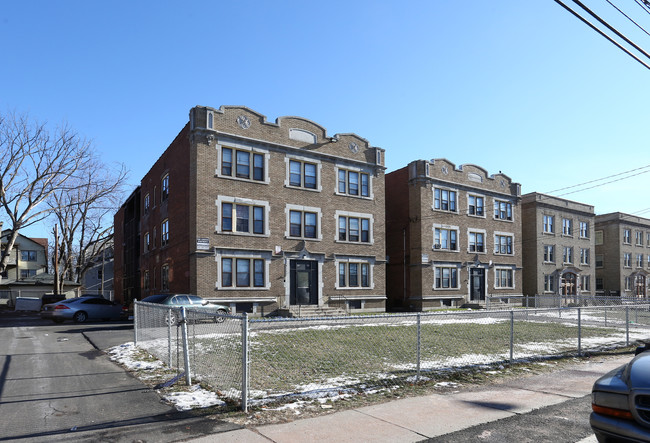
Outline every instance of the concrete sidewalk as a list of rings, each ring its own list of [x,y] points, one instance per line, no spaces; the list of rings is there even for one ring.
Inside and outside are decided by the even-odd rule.
[[[526,413],[590,394],[593,383],[598,377],[632,360],[632,353],[618,356],[595,357],[546,374],[507,378],[495,383],[474,387],[464,386],[457,392],[396,400],[385,403],[282,424],[266,425],[227,432],[192,440],[199,443],[217,442],[275,442],[279,443],[300,442],[416,442],[465,429],[477,425]],[[597,441],[593,436],[580,441],[584,443]]]

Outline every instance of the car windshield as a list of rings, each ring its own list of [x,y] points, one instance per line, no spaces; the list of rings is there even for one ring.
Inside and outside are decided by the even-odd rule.
[[[204,303],[204,299],[198,296],[194,295],[188,295],[189,299],[192,304],[202,304]]]
[[[153,303],[162,303],[170,296],[165,294],[164,294],[160,294],[158,295],[154,295],[147,297],[142,300],[142,302]]]

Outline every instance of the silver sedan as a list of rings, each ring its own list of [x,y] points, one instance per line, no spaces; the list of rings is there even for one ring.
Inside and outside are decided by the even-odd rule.
[[[121,305],[106,299],[99,297],[89,297],[81,297],[68,299],[55,303],[44,305],[41,310],[41,318],[50,319],[57,323],[67,320],[72,320],[78,323],[82,323],[88,320],[117,320],[125,318],[126,314],[126,309]]]

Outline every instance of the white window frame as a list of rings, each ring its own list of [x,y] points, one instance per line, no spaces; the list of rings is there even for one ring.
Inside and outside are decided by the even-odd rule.
[[[573,224],[573,219],[567,218],[562,218],[562,235],[565,236],[569,237],[573,237],[573,233],[574,229]]]
[[[589,238],[590,230],[590,223],[586,221],[579,221],[579,227],[580,231],[579,234],[580,238],[585,239]]]
[[[495,231],[493,235],[494,247],[494,254],[504,256],[515,256],[515,237],[514,233],[507,232],[503,232]],[[511,245],[512,253],[500,253],[500,243],[497,239],[497,237],[511,237]],[[499,247],[499,250],[496,248]]]
[[[351,212],[345,211],[337,211],[335,213],[335,224],[336,228],[334,241],[337,243],[345,243],[365,245],[374,245],[374,218],[373,214]],[[342,240],[339,239],[339,223],[340,217],[353,218],[359,219],[359,237],[361,240],[361,220],[365,219],[369,220],[369,242],[358,241]],[[349,222],[346,227],[346,237],[349,237]]]
[[[169,244],[170,238],[169,218],[165,218],[161,223],[161,248],[166,246]]]
[[[623,244],[631,244],[631,230],[626,228],[627,229],[623,229]]]
[[[581,290],[590,292],[591,290],[591,288],[590,275],[582,275],[581,278]]]
[[[555,293],[555,279],[554,275],[550,274],[545,274],[544,277],[544,292],[547,293]]]
[[[372,290],[375,288],[374,275],[374,260],[370,259],[362,259],[358,257],[339,257],[334,261],[335,267],[335,289],[340,290]],[[349,286],[349,264],[358,264],[358,278],[359,286]],[[361,286],[362,278],[362,265],[368,265],[369,276],[369,286]],[[340,283],[340,274],[339,269],[341,264],[346,265],[346,278],[344,287]]]
[[[486,197],[483,195],[469,192],[467,195],[467,214],[472,217],[482,218],[486,218],[486,212],[487,214],[486,205]],[[471,212],[471,208],[474,207],[474,211],[476,212],[477,205],[471,205],[470,202],[471,198],[477,199],[482,199],[482,209],[483,213],[480,215],[476,213],[472,214]]]
[[[544,245],[543,248],[543,262],[546,263],[555,263],[555,245]],[[550,260],[546,259],[550,257]]]
[[[446,264],[439,264],[433,266],[433,291],[443,291],[456,290],[460,289],[461,281],[461,269],[459,265],[454,263],[450,263]],[[449,287],[440,286],[439,288],[437,285],[437,278],[436,276],[439,269],[442,274],[444,269],[455,270],[456,274],[456,286],[451,286],[451,280]],[[441,281],[444,279],[441,275]],[[452,279],[450,274],[450,280]]]
[[[454,188],[434,185],[432,188],[432,208],[434,211],[446,213],[459,214],[459,190]],[[442,206],[443,199],[442,198],[442,192],[454,193],[455,198],[453,199],[454,205],[454,209],[443,209]],[[440,208],[436,208],[436,193],[438,190],[440,193]],[[448,205],[452,201],[451,199],[447,199]]]
[[[565,264],[573,264],[574,262],[574,248],[571,246],[566,246],[563,248],[563,252],[562,263]]]
[[[217,264],[217,279],[215,283],[215,288],[219,290],[236,291],[267,290],[271,290],[271,283],[269,274],[271,259],[271,254],[267,253],[258,253],[250,251],[240,250],[227,251],[221,250],[215,253],[215,260]],[[237,276],[236,259],[245,259],[250,260],[253,265],[250,269],[250,281],[253,285],[251,286],[237,286]],[[264,260],[264,286],[254,286],[254,265],[254,260]],[[223,286],[223,277],[222,273],[223,259],[232,259],[232,286]]]
[[[493,219],[498,220],[510,222],[515,222],[515,204],[511,201],[504,199],[495,198],[493,201]],[[511,218],[507,218],[507,214],[504,219],[499,215],[501,214],[500,205],[501,203],[505,203],[507,208],[509,207]],[[508,211],[506,208],[506,214]],[[497,210],[499,214],[497,216]]]
[[[631,268],[631,253],[627,253],[627,252],[623,254],[623,267],[627,268]]]
[[[486,230],[468,228],[467,233],[467,252],[470,253],[483,254],[487,254],[488,248],[487,239],[488,235]],[[479,234],[483,235],[483,251],[471,250],[471,234]]]
[[[230,142],[232,141],[223,142],[219,141],[216,145],[217,157],[217,167],[215,171],[215,176],[226,179],[262,184],[269,184],[270,180],[269,175],[269,167],[270,151],[255,146],[244,144],[240,142]],[[236,168],[237,168],[236,151],[247,151],[250,155],[250,178],[241,177],[237,177]],[[262,180],[254,180],[254,159],[253,154],[259,154],[263,156],[264,160],[264,176]],[[231,175],[222,174],[222,165],[223,161],[222,156],[223,148],[232,149],[233,157],[231,167]]]
[[[160,192],[161,199],[161,203],[165,201],[169,198],[169,181],[170,177],[169,173],[167,173],[162,177],[161,182],[161,194]]]
[[[507,267],[494,267],[494,289],[515,289],[516,285],[515,276],[516,271],[514,269]],[[510,273],[511,286],[506,286],[498,284],[501,280],[501,273],[503,272]]]
[[[643,246],[643,231],[635,231],[635,245],[639,246]]]
[[[543,233],[550,234],[554,234],[555,230],[555,216],[553,215],[549,215],[545,214],[544,213],[542,222],[543,224]]]
[[[590,265],[590,249],[588,248],[580,248],[580,264],[583,265]]]
[[[304,190],[314,192],[322,192],[322,183],[321,179],[322,175],[322,164],[320,160],[299,156],[289,156],[285,156],[285,169],[286,167],[284,186],[288,188]],[[304,164],[307,163],[312,164],[316,166],[316,188],[309,188],[304,186],[304,179],[305,175]],[[293,161],[301,163],[301,181],[302,185],[300,186],[291,185],[290,180],[290,162]]]
[[[268,201],[219,195],[215,202],[217,209],[217,224],[215,227],[215,231],[220,234],[229,235],[249,236],[258,237],[269,237],[270,235],[269,219],[270,211],[270,205]],[[233,215],[233,231],[223,231],[223,219],[222,208],[223,203],[231,203],[233,206],[238,205],[252,207],[256,206],[264,208],[264,229],[262,234],[254,233],[253,230],[253,225],[254,221],[253,217],[249,217],[250,232],[244,232],[236,231],[236,219]],[[233,207],[233,214],[235,213],[235,209]]]
[[[303,206],[299,205],[287,204],[285,207],[285,238],[290,239],[299,239],[307,241],[322,241],[322,212],[321,208],[317,207]],[[308,212],[316,214],[316,237],[314,238],[301,236],[299,237],[290,235],[290,211],[296,211],[304,213]],[[303,215],[302,232],[304,235],[304,217]]]
[[[336,195],[349,197],[370,200],[374,200],[373,183],[373,175],[371,172],[361,168],[349,166],[335,166],[335,187],[334,191]],[[349,173],[351,172],[358,173],[359,179],[358,185],[359,193],[358,195],[352,194],[349,193]],[[339,185],[339,175],[340,171],[344,171],[346,174],[346,187],[345,192],[340,192]],[[362,174],[368,176],[368,196],[362,196]]]
[[[432,250],[439,251],[460,252],[460,230],[459,226],[453,226],[441,224],[434,224],[432,228],[433,230],[433,241]],[[454,249],[448,248],[444,248],[441,243],[437,248],[438,243],[436,243],[436,230],[451,232],[456,232],[456,246]],[[451,241],[451,237],[448,233],[449,244]]]

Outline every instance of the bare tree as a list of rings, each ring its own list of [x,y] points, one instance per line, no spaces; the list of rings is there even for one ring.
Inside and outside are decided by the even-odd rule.
[[[59,288],[64,279],[80,283],[85,272],[93,265],[92,260],[113,240],[113,215],[121,202],[122,190],[127,174],[125,167],[120,164],[114,171],[95,159],[88,164],[83,177],[73,179],[76,185],[74,192],[53,192],[48,202],[55,216],[59,234],[58,274]]]
[[[50,131],[45,124],[31,120],[28,116],[12,113],[5,115],[0,114],[0,205],[5,212],[10,223],[8,241],[0,256],[0,274],[5,271],[9,253],[13,247],[19,231],[48,217],[57,207],[46,203],[54,193],[64,193],[76,191],[81,183],[74,179],[81,177],[80,172],[87,169],[91,156],[90,142],[84,139],[65,125]]]

